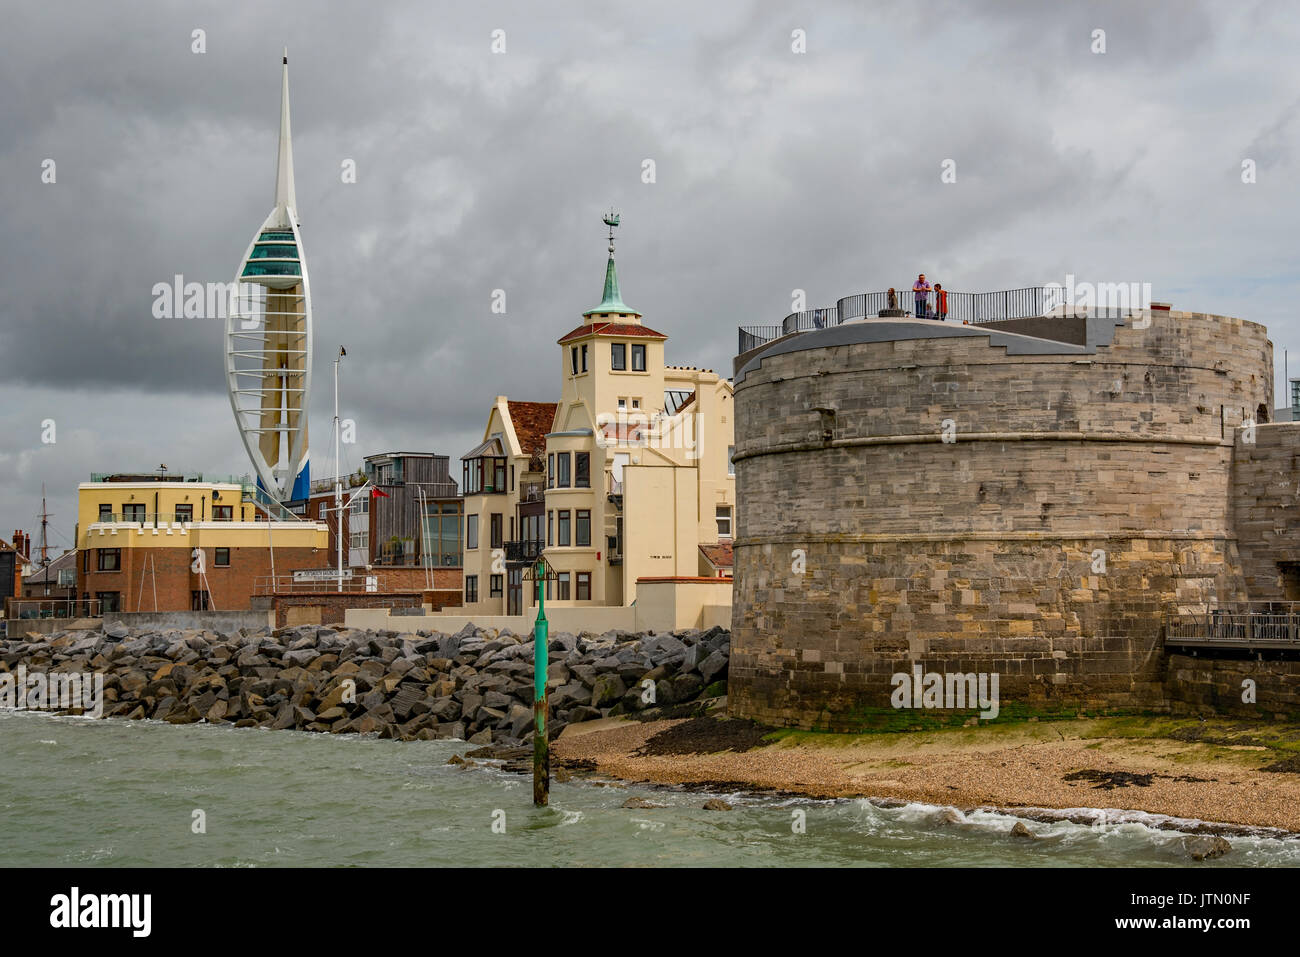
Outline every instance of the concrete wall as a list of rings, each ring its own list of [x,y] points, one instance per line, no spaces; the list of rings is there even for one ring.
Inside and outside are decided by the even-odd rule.
[[[237,611],[211,611],[135,612],[105,613],[103,620],[105,626],[120,623],[133,630],[206,629],[221,633],[230,633],[242,628],[273,627],[272,612],[256,610]]]
[[[1159,634],[1162,611],[1184,605],[1248,597],[1230,508],[1234,429],[1271,399],[1271,345],[1262,326],[1231,318],[1154,310],[1149,325],[1113,327],[1113,339],[1083,347],[919,321],[875,321],[811,334],[785,342],[786,351],[751,362],[736,389],[738,513],[730,700],[733,713],[781,725],[852,727],[856,709],[889,705],[890,675],[913,662],[1001,673],[1003,697],[1071,701],[1090,706],[1139,706],[1163,699]]]
[[[728,579],[689,577],[691,578],[644,578],[637,582],[636,630],[662,632],[693,628],[706,629],[717,625],[731,630],[732,581]]]
[[[432,631],[455,634],[469,622],[481,627],[499,629],[508,628],[516,634],[527,634],[533,629],[536,612],[521,616],[459,615],[390,616],[387,609],[348,609],[345,614],[345,625],[352,628],[385,629],[401,632]],[[599,633],[616,629],[631,631],[636,629],[636,613],[633,607],[613,607],[595,606],[580,608],[553,608],[548,607],[546,613],[551,631],[584,632]]]
[[[57,631],[88,630],[95,630],[101,627],[103,620],[99,618],[68,618],[25,619],[7,619],[7,636],[12,639],[30,634],[47,635]]]

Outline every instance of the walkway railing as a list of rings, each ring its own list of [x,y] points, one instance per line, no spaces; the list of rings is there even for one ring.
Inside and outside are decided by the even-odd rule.
[[[30,599],[10,598],[5,601],[5,616],[11,619],[76,618],[83,617],[92,618],[99,617],[101,613],[101,599],[34,598]]]
[[[739,355],[786,335],[830,327],[853,320],[892,314],[913,318],[935,319],[972,324],[1077,312],[1073,307],[1062,307],[1060,289],[1041,286],[981,293],[948,292],[944,301],[935,290],[914,294],[910,283],[890,291],[862,293],[840,299],[835,306],[792,313],[778,326],[746,326],[739,329]],[[1120,319],[1132,310],[1128,305],[1093,305],[1086,310],[1089,315]],[[946,304],[946,312],[940,313],[941,302]]]
[[[1210,644],[1220,647],[1239,645],[1243,648],[1277,646],[1300,646],[1300,602],[1247,602],[1203,609],[1170,618],[1166,624],[1166,644]]]

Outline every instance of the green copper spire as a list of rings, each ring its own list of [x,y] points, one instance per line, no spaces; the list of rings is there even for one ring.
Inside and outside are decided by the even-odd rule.
[[[639,316],[642,315],[622,302],[614,257],[614,238],[613,229],[619,225],[620,215],[612,211],[602,219],[609,228],[609,255],[602,299],[600,305],[583,313],[584,317],[604,313],[620,313]]]

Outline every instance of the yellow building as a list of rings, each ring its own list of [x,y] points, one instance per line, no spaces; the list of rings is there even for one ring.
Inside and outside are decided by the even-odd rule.
[[[556,403],[510,401],[504,396],[497,396],[488,417],[483,443],[463,456],[462,489],[465,513],[463,564],[464,586],[464,614],[515,615],[535,603],[531,589],[524,586],[523,569],[535,559],[543,547],[546,434],[550,431],[556,408]]]
[[[706,548],[730,539],[734,525],[735,482],[730,460],[733,445],[732,384],[710,370],[665,365],[665,335],[645,325],[641,314],[622,303],[613,255],[613,218],[603,301],[583,314],[583,323],[560,338],[561,396],[545,439],[544,466],[514,441],[507,400],[499,395],[490,414],[484,444],[465,456],[468,481],[493,473],[499,489],[477,495],[488,483],[466,488],[466,515],[479,514],[478,583],[470,583],[471,549],[466,548],[466,614],[518,614],[534,604],[531,587],[522,586],[522,568],[534,557],[532,543],[539,539],[557,578],[548,585],[547,601],[557,607],[634,604],[639,579],[717,577],[720,550]],[[531,485],[544,478],[544,503],[520,500],[521,475]],[[501,553],[493,564],[491,543],[498,541]]]
[[[165,475],[94,475],[91,482],[78,485],[77,587],[80,597],[100,602],[100,611],[248,610],[253,592],[274,574],[286,576],[297,570],[326,568],[332,564],[326,523],[296,520],[267,522],[255,505],[255,488],[249,482],[172,478]]]

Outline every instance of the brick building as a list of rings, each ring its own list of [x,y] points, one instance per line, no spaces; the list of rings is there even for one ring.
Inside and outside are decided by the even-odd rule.
[[[76,573],[76,591],[81,598],[96,602],[100,611],[248,610],[254,593],[274,575],[330,566],[326,525],[314,521],[284,520],[268,521],[256,504],[256,491],[251,482],[238,480],[217,481],[163,474],[154,476],[122,474],[97,476],[79,486]]]

